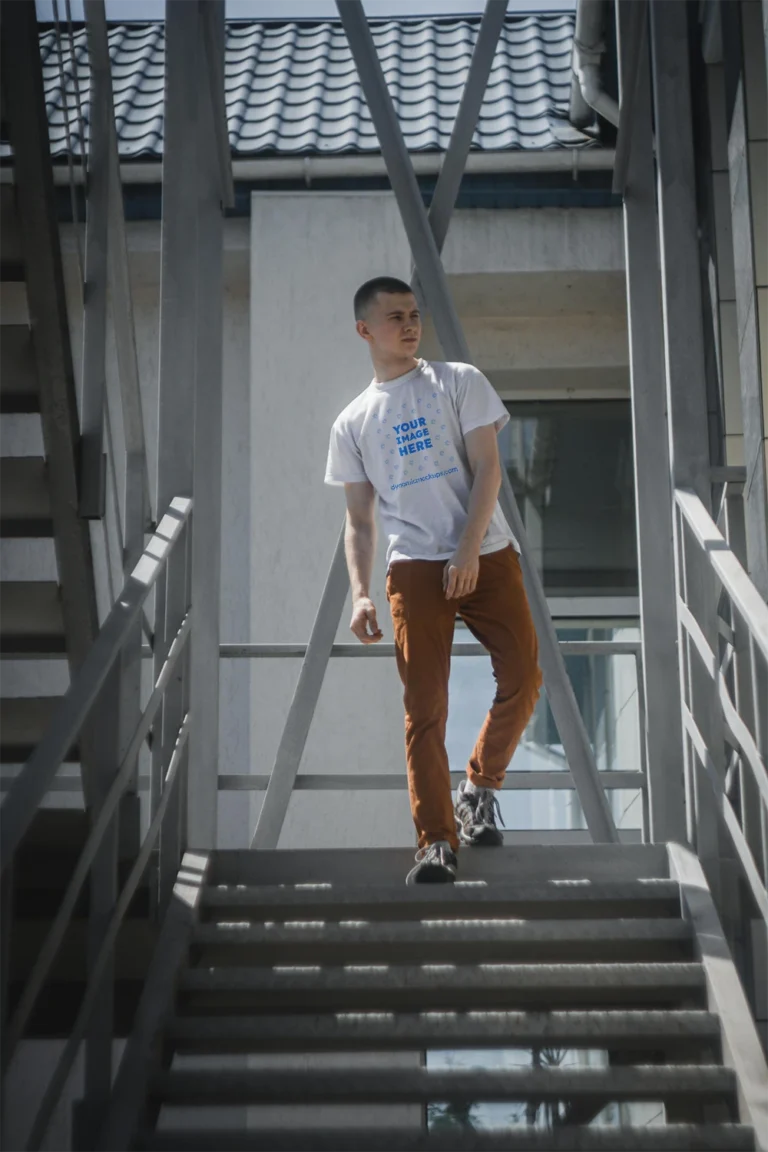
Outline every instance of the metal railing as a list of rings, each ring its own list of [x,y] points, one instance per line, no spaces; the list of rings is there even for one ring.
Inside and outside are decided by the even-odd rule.
[[[648,815],[647,750],[644,735],[647,721],[643,685],[642,641],[638,640],[560,640],[559,645],[563,657],[584,656],[609,659],[617,657],[631,658],[635,668],[637,721],[640,737],[637,750],[639,769],[600,769],[600,783],[606,789],[639,790],[643,814],[640,829],[643,840],[647,841],[650,827]],[[297,776],[293,786],[294,791],[385,791],[406,790],[407,784],[405,772],[371,773],[312,773]],[[307,648],[306,643],[225,643],[220,645],[220,658],[224,660],[304,659]],[[506,776],[504,789],[509,791],[574,790],[575,785],[563,756],[563,769],[526,771],[512,770]],[[270,774],[256,770],[248,773],[220,772],[217,778],[218,792],[264,792],[269,784]],[[394,658],[394,645],[385,643],[369,646],[354,644],[334,644],[329,657],[336,659]],[[453,645],[452,658],[488,658],[488,651],[479,643],[459,641]],[[81,793],[81,783],[76,776],[67,774],[51,781],[49,792],[76,794]],[[150,775],[142,772],[137,781],[139,793],[146,792],[150,787]],[[13,783],[13,776],[0,780],[0,791],[8,791]],[[451,775],[452,786],[457,786],[465,772],[453,771]],[[145,646],[142,652],[145,661],[155,657],[152,648]]]
[[[645,841],[649,832],[647,770],[647,752],[644,738],[646,718],[643,682],[642,644],[640,640],[560,640],[558,647],[563,658],[578,656],[603,657],[631,657],[635,666],[638,723],[640,735],[638,754],[639,769],[599,771],[599,780],[603,790],[638,789],[641,795],[642,816],[641,835]],[[408,786],[404,772],[378,773],[312,773],[297,774],[292,784],[292,791],[384,791],[403,790]],[[521,791],[576,789],[576,785],[564,759],[563,770],[509,771],[505,777],[504,790]],[[228,660],[253,659],[305,659],[308,644],[229,643],[220,645],[220,657]],[[269,786],[272,773],[220,773],[218,779],[218,791],[264,792]],[[338,659],[394,659],[395,645],[388,643],[366,646],[355,644],[333,644],[328,656]],[[488,658],[488,651],[479,643],[457,641],[452,646],[452,658]],[[457,786],[465,772],[453,771],[451,775],[452,786]],[[312,707],[302,721],[309,729],[315,712]]]
[[[688,839],[707,867],[713,847],[707,838],[705,814],[710,798],[701,791],[706,780],[714,796],[719,829],[724,830],[760,917],[768,928],[768,633],[768,609],[736,555],[696,494],[686,489],[675,490],[680,588],[677,605],[682,637],[683,714],[685,738],[684,765],[688,806]],[[738,507],[732,509],[731,527],[736,533]]]
[[[44,1094],[25,1147],[39,1148],[100,1000],[112,970],[116,941],[127,910],[160,842],[155,864],[159,887],[164,876],[176,876],[186,842],[186,829],[182,818],[186,755],[191,716],[169,701],[169,688],[180,687],[176,701],[185,702],[189,644],[192,622],[190,601],[177,605],[165,598],[164,602],[174,613],[179,609],[182,621],[169,637],[161,620],[156,634],[163,636],[166,653],[163,665],[99,807],[62,900],[3,1035],[2,1062],[4,1078],[11,1069],[35,1005],[50,976],[84,884],[102,856],[109,855],[116,870],[119,802],[131,785],[139,750],[152,729],[163,755],[152,761],[160,775],[146,833],[100,935],[97,949],[90,962],[85,990],[74,1024]],[[10,869],[17,851],[66,755],[93,711],[99,708],[104,689],[153,589],[166,584],[169,565],[179,564],[186,573],[189,567],[192,511],[191,499],[175,498],[130,575],[76,678],[57,708],[45,736],[13,784],[0,811],[0,870]],[[162,916],[168,898],[160,891],[159,911]]]

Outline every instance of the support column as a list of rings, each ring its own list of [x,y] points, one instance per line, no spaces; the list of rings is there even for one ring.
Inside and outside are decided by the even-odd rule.
[[[191,711],[187,797],[186,839],[195,850],[215,847],[217,812],[220,580],[221,548],[221,468],[223,244],[222,201],[230,198],[218,138],[227,127],[216,120],[211,84],[201,83],[201,74],[213,67],[223,86],[225,33],[224,4],[219,0],[166,4],[166,87],[163,189],[158,480],[158,515],[162,515],[172,497],[193,495],[191,576],[181,550],[169,563],[166,580],[157,584],[158,628],[155,658],[156,675],[191,600],[195,619],[190,641],[189,686],[181,686],[185,661],[181,663],[176,680],[168,689],[163,707],[162,751],[153,764],[153,803],[158,802],[160,763],[166,762],[188,700]],[[177,840],[162,869],[161,902],[170,895],[176,872],[169,862],[179,846],[174,813],[166,820],[165,838]],[[223,100],[217,105],[220,119]]]
[[[732,229],[737,343],[743,419],[744,455],[747,477],[744,493],[748,573],[763,597],[768,600],[768,490],[766,479],[768,444],[768,429],[761,376],[757,278],[758,260],[765,269],[766,258],[755,246],[757,211],[765,212],[765,205],[753,202],[751,168],[753,160],[759,168],[765,164],[766,109],[747,107],[747,45],[742,36],[742,6],[738,2],[721,5],[728,148],[728,164]],[[751,105],[765,102],[765,69],[761,68],[752,83],[759,90],[759,99],[749,101]],[[757,129],[765,138],[752,140],[751,119],[764,121]]]
[[[192,725],[189,743],[187,833],[190,848],[205,851],[216,847],[218,794],[221,523],[222,474],[223,238],[222,198],[212,100],[201,98],[197,126],[197,312],[194,385],[195,412],[193,479],[194,503],[191,563],[191,596],[195,617],[190,654],[190,701]],[[225,31],[223,0],[201,0],[199,37],[203,44],[203,20],[208,20],[209,46],[221,65],[216,74],[223,78]]]
[[[655,842],[686,839],[684,784],[682,767],[683,741],[676,615],[671,474],[665,389],[661,297],[658,273],[658,244],[651,117],[650,76],[647,25],[642,25],[632,119],[626,129],[631,135],[624,200],[624,228],[634,447],[634,459],[646,722],[640,738],[646,740],[650,803],[650,839]],[[632,6],[617,0],[616,15],[620,46],[621,100],[625,99],[625,71],[638,29],[631,29]]]
[[[166,3],[166,39],[163,174],[162,194],[158,428],[157,518],[161,519],[174,496],[193,497],[193,462],[197,311],[197,228],[198,134],[201,59],[198,4],[194,3]],[[157,680],[186,608],[185,550],[178,546],[155,589],[154,675]],[[187,661],[181,660],[166,691],[153,732],[150,801],[150,819],[155,813],[162,793],[164,773],[182,717],[183,670]],[[172,891],[178,855],[178,826],[174,812],[168,812],[161,833],[157,895],[161,916]],[[196,531],[196,511],[193,506],[191,531]]]
[[[673,488],[691,488],[711,512],[711,496],[707,398],[692,127],[689,60],[688,5],[651,0],[650,13],[657,164],[657,184],[666,387],[670,436],[669,443]],[[686,738],[684,746],[688,762],[689,803],[695,805],[695,844],[717,899],[720,891],[720,844],[715,800],[705,772]],[[714,689],[679,625],[680,662],[688,688],[690,705],[720,773],[725,772],[721,712]],[[718,649],[714,579],[701,557],[694,555],[692,565],[685,566],[683,550],[686,546],[675,517],[676,594],[686,598],[700,622],[713,651]],[[693,812],[689,810],[689,828],[693,834]]]

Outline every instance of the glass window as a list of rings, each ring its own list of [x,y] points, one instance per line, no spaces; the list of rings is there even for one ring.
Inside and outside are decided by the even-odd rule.
[[[548,595],[634,595],[638,588],[635,525],[631,414],[629,401],[507,402],[510,421],[498,438],[502,457],[516,495],[531,546]]]

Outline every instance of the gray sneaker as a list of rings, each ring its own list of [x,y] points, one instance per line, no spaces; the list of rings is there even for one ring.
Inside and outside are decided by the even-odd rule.
[[[450,845],[447,841],[438,841],[417,851],[415,858],[417,863],[415,867],[409,872],[406,878],[406,885],[412,885],[426,883],[451,883],[455,882],[457,868],[457,857]]]
[[[463,780],[458,787],[455,808],[458,837],[463,844],[471,846],[499,846],[503,844],[503,835],[496,824],[496,817],[503,824],[497,793],[492,789],[485,788],[473,793],[466,791],[467,780]]]

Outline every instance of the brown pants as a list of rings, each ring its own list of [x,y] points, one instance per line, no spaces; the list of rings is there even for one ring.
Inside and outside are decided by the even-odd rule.
[[[500,788],[507,768],[537,701],[542,680],[538,664],[538,646],[526,596],[518,554],[510,547],[481,557],[476,590],[465,599],[446,601],[442,583],[445,561],[399,561],[391,565],[387,582],[387,595],[392,613],[398,670],[404,685],[406,759],[411,808],[420,847],[443,839],[458,847],[445,739],[451,649],[457,613],[474,636],[490,653],[497,692],[466,769],[470,780],[480,787]]]

